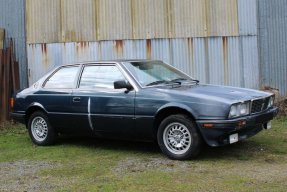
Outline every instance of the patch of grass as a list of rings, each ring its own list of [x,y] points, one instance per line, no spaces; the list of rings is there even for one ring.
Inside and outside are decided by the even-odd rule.
[[[47,147],[39,147],[34,145],[30,139],[26,129],[23,125],[7,123],[0,125],[0,173],[12,174],[8,177],[1,177],[0,181],[16,187],[15,190],[33,190],[32,180],[36,180],[44,186],[49,185],[49,190],[54,191],[166,191],[268,191],[287,191],[286,181],[287,163],[287,117],[282,118],[272,122],[272,129],[265,130],[253,137],[234,144],[215,148],[204,145],[202,152],[196,159],[188,161],[173,161],[164,156],[156,143],[149,143],[100,139],[60,135],[58,144]],[[31,162],[37,162],[39,167],[43,161],[52,167],[43,166],[34,174],[24,174],[20,179],[18,175],[13,176],[13,165],[9,169],[2,164],[20,163],[24,160]],[[29,170],[26,164],[25,170]],[[30,185],[24,184],[30,181]]]

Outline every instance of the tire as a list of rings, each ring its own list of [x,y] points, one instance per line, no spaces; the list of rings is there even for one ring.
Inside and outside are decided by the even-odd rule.
[[[58,136],[54,129],[51,125],[46,114],[44,112],[40,111],[35,111],[30,117],[28,123],[28,129],[29,135],[31,139],[36,145],[43,146],[47,146],[55,144],[57,140]]]
[[[169,116],[162,121],[159,127],[157,135],[158,143],[162,151],[165,155],[171,159],[176,160],[185,160],[190,159],[196,157],[199,153],[201,149],[202,143],[202,138],[200,134],[194,121],[187,116],[182,114],[173,115]]]

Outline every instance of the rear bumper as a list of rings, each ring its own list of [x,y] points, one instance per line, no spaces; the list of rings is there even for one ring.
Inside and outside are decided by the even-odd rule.
[[[21,113],[18,113],[10,112],[10,118],[11,118],[16,121],[23,124],[26,124],[25,118],[25,114]]]
[[[252,115],[229,120],[200,120],[196,121],[197,124],[201,132],[203,137],[209,146],[218,146],[223,145],[230,144],[229,139],[229,135],[236,133],[238,133],[238,139],[239,141],[253,136],[262,131],[264,124],[276,117],[279,111],[277,107],[273,107],[268,110],[259,114]],[[204,127],[204,124],[212,124],[212,127]],[[245,124],[240,126],[237,124],[240,122],[245,122]]]

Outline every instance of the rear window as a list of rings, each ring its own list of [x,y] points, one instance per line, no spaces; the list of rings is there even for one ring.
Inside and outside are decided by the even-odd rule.
[[[80,66],[74,66],[70,67],[63,67],[61,68],[47,80],[46,81],[43,87],[46,88],[62,88],[66,89],[69,88],[73,88],[74,83],[79,67]]]

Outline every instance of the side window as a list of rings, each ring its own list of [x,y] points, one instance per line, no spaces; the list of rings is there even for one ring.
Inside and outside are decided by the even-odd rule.
[[[119,69],[115,66],[86,66],[83,71],[79,88],[90,89],[101,88],[105,88],[114,89],[114,81],[125,80],[127,80],[125,78]]]
[[[74,81],[78,70],[79,68],[79,66],[74,66],[72,67],[64,67],[59,70],[45,82],[44,87],[45,88],[73,88]]]

